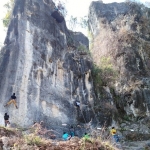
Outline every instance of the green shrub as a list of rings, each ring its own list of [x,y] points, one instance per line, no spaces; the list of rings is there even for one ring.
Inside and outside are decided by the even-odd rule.
[[[114,69],[109,57],[108,58],[105,57],[101,58],[99,67],[98,65],[94,65],[92,71],[93,81],[96,85],[97,86],[103,86],[107,84],[108,82],[113,81],[114,81],[114,78],[115,80],[117,76],[117,72]]]
[[[9,24],[11,17],[12,12],[14,4],[14,0],[8,0],[10,1],[3,6],[7,9],[7,11],[3,19],[2,18],[3,22],[4,27],[8,27],[9,25]]]
[[[77,47],[78,51],[87,52],[87,50],[85,46],[83,45],[81,45]]]
[[[78,46],[77,49],[79,52],[85,55],[91,55],[90,51],[83,45],[82,44]]]
[[[127,121],[131,121],[131,120],[130,116],[126,115],[125,116],[124,114],[123,119]]]

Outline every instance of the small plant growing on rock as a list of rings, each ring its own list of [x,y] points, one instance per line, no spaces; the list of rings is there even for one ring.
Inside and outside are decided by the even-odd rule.
[[[78,46],[77,49],[81,55],[88,55],[89,54],[90,56],[90,50],[89,52],[85,46],[81,44],[81,45]]]

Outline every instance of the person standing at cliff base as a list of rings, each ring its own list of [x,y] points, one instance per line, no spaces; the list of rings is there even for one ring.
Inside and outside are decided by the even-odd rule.
[[[3,106],[6,107],[7,105],[14,104],[17,110],[18,108],[16,102],[16,97],[14,92],[13,95],[11,97],[10,101],[8,101],[6,105]]]
[[[83,137],[84,140],[90,140],[90,138],[89,134],[85,133]]]
[[[4,116],[5,127],[7,127],[7,125],[9,122],[9,116],[6,112]]]
[[[74,127],[72,125],[69,130],[70,132],[71,137],[74,137],[75,135]]]
[[[111,131],[110,132],[113,137],[115,142],[119,142],[119,135],[118,137],[117,132],[115,128],[116,127],[112,127]]]
[[[70,137],[69,134],[65,132],[64,132],[62,137],[64,141],[70,140],[71,139],[71,135]]]

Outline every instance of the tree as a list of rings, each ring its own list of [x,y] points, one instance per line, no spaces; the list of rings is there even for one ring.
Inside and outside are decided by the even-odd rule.
[[[88,17],[86,16],[82,17],[80,19],[80,24],[81,28],[87,28],[88,24]]]
[[[69,27],[71,30],[75,29],[78,23],[77,21],[77,17],[75,17],[71,16],[69,22]]]
[[[3,6],[7,9],[7,11],[3,19],[3,23],[4,27],[8,27],[9,25],[12,12],[14,4],[14,0],[8,0],[10,1]]]

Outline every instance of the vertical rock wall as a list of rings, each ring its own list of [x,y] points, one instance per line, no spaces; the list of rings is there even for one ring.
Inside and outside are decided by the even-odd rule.
[[[16,0],[11,21],[8,30],[5,44],[0,53],[0,103],[1,101],[0,110],[0,124],[3,124],[3,116],[6,111],[10,116],[10,121],[20,126],[29,126],[35,121],[44,121],[46,126],[50,128],[61,128],[62,123],[72,124],[83,123],[87,123],[91,120],[93,113],[91,109],[93,104],[93,92],[92,81],[90,80],[91,72],[91,62],[87,59],[86,55],[82,55],[77,49],[81,45],[88,49],[88,39],[80,33],[74,33],[68,30],[66,27],[65,21],[59,24],[55,19],[50,16],[54,5],[50,0]],[[3,106],[9,99],[13,92],[16,93],[18,109],[11,105],[7,107]],[[81,111],[78,111],[74,105],[74,100],[79,100],[81,103]]]
[[[94,59],[96,65],[102,70],[106,73],[105,76],[101,73],[103,76],[98,77],[104,81],[99,88],[105,90],[106,85],[108,86],[112,95],[112,100],[108,103],[118,111],[122,118],[126,116],[132,120],[134,118],[150,116],[149,110],[150,98],[150,74],[149,70],[150,66],[149,62],[150,60],[149,54],[150,50],[150,9],[142,5],[133,2],[125,3],[114,3],[106,4],[99,2],[92,2],[89,13],[89,27],[94,37],[92,52]],[[98,97],[100,102],[105,99],[104,95],[108,95],[100,93]],[[103,69],[109,69],[109,72]],[[103,93],[108,93],[107,91]],[[112,101],[115,102],[112,104]]]

